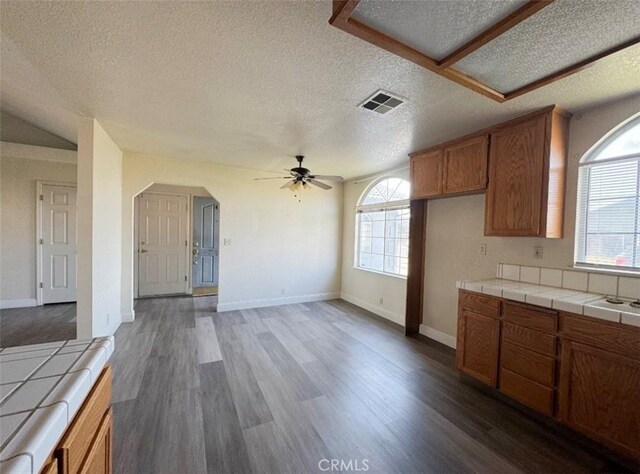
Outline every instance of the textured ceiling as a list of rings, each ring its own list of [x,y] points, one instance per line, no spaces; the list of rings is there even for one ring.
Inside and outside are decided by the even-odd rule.
[[[353,18],[407,45],[436,60],[440,60],[526,3],[527,0],[472,0],[444,2],[438,1],[419,1],[361,0],[352,14]]]
[[[76,138],[75,125],[78,116],[95,116],[122,149],[182,159],[193,159],[268,171],[294,166],[293,154],[307,154],[307,164],[315,173],[359,176],[404,164],[410,152],[555,102],[572,111],[639,92],[640,48],[635,47],[608,58],[575,75],[502,105],[328,25],[332,2],[24,2],[3,1],[0,13],[2,108],[73,142]],[[360,102],[377,89],[386,89],[410,100],[391,114],[380,115],[357,107]],[[448,2],[437,2],[445,9]]]
[[[509,92],[640,36],[640,0],[582,0],[578,1],[564,0],[553,3],[457,63],[453,67],[502,92]]]

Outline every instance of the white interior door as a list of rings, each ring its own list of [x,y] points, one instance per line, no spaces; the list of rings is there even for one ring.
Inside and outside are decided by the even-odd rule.
[[[187,293],[186,255],[188,240],[188,220],[187,197],[147,193],[143,193],[139,199],[138,254],[139,258],[138,265],[138,296],[144,296]]]
[[[76,237],[77,233],[76,218],[76,188],[71,186],[51,185],[42,185],[42,238],[41,242],[42,250],[42,300],[44,304],[76,301],[77,276],[76,253]]]

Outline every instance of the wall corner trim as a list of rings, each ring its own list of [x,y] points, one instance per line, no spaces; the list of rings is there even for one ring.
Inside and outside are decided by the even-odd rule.
[[[0,309],[8,309],[29,307],[33,307],[37,306],[37,302],[35,298],[29,298],[27,299],[20,299],[4,300],[0,301]]]
[[[375,314],[391,321],[404,327],[405,325],[405,318],[404,314],[397,314],[385,309],[368,302],[357,297],[345,293],[341,293],[340,298],[359,307],[371,312]]]
[[[429,338],[455,349],[456,347],[456,337],[450,335],[425,325],[421,324],[419,329],[419,333]]]
[[[135,311],[133,310],[131,310],[131,312],[122,314],[122,322],[124,323],[133,322],[135,319]]]

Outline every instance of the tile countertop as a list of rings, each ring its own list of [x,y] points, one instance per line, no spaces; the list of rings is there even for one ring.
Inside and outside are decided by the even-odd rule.
[[[605,295],[509,280],[501,279],[489,279],[477,281],[460,281],[456,283],[457,288],[507,299],[578,314],[599,319],[631,325],[640,327],[640,309],[629,306],[630,299],[625,299],[624,304],[614,304],[606,302]]]
[[[0,470],[3,474],[18,473],[38,473],[61,438],[77,411],[83,403],[114,350],[114,336],[85,340],[74,340],[0,349]]]

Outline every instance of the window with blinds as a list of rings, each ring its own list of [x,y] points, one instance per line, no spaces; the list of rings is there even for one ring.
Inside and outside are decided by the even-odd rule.
[[[361,269],[400,276],[406,276],[408,271],[409,201],[409,183],[405,180],[398,178],[385,178],[375,184],[365,193],[357,207],[357,239],[356,266]]]
[[[575,262],[577,266],[598,267],[636,272],[640,272],[640,114],[623,124],[583,157],[579,166],[579,172]]]

